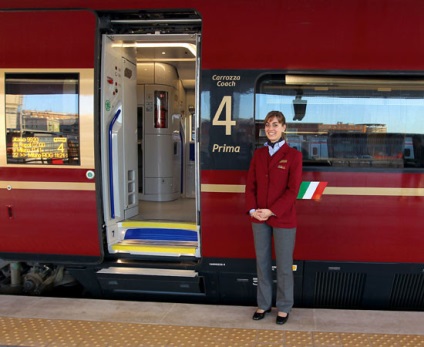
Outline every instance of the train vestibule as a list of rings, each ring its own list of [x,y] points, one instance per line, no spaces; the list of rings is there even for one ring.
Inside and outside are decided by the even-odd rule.
[[[103,187],[103,204],[107,252],[116,258],[129,257],[146,259],[166,256],[176,262],[187,258],[194,260],[201,258],[198,215],[200,190],[198,182],[199,170],[196,149],[196,130],[198,123],[195,112],[197,108],[198,44],[200,38],[199,34],[110,35],[104,34],[102,40],[101,85],[101,147]]]

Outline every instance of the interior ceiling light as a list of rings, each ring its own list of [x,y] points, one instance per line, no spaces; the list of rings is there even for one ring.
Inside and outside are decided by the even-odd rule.
[[[194,56],[196,56],[196,47],[194,44],[184,43],[115,43],[111,45],[113,46],[111,47],[127,47],[148,48],[185,48],[189,50],[193,55]]]

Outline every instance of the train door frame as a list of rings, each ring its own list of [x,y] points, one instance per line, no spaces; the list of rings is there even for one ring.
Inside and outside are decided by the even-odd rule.
[[[154,43],[167,43],[175,41],[178,42],[182,41],[186,45],[192,45],[193,41],[196,52],[194,65],[195,75],[194,98],[194,106],[195,112],[192,112],[193,105],[186,105],[187,115],[191,118],[187,124],[191,125],[194,120],[194,139],[193,143],[194,153],[194,190],[195,226],[188,227],[197,233],[198,246],[194,252],[189,254],[197,258],[201,258],[200,237],[200,177],[199,144],[198,131],[200,122],[199,117],[200,94],[199,87],[200,65],[200,48],[201,32],[200,31],[190,34],[168,33],[162,33],[158,32],[146,34],[126,34],[125,32],[121,34],[113,34],[103,33],[101,37],[102,42],[101,81],[100,111],[101,116],[102,148],[101,155],[102,159],[103,181],[103,204],[108,252],[121,254],[126,252],[121,249],[117,251],[115,246],[125,240],[125,234],[128,229],[128,225],[134,222],[128,219],[136,216],[138,208],[134,205],[130,210],[128,214],[122,212],[117,216],[113,215],[114,207],[110,205],[110,196],[113,195],[113,179],[111,178],[113,171],[109,169],[109,155],[104,151],[111,145],[107,145],[106,136],[115,136],[112,130],[112,134],[107,135],[106,132],[107,125],[104,121],[104,109],[107,105],[112,108],[118,125],[121,127],[122,119],[125,115],[121,101],[117,101],[112,106],[107,98],[105,98],[106,89],[111,89],[115,93],[115,82],[111,76],[107,75],[104,66],[105,52],[108,40],[115,41],[114,46],[122,51],[119,53],[123,56],[127,53],[131,56],[134,54],[137,44]],[[137,101],[137,110],[135,111],[136,119],[141,115],[145,120],[145,105],[140,109]],[[128,251],[131,256],[146,255],[143,251],[137,250]],[[135,173],[132,178],[136,179],[137,175],[143,175],[144,171],[140,172],[136,166]],[[131,126],[136,129],[139,127],[130,121],[130,126],[127,132],[131,134]],[[120,74],[124,74],[123,67],[115,67]],[[121,169],[119,176],[128,179]],[[189,132],[188,137],[192,138],[191,134],[192,130],[190,127],[186,130]],[[126,23],[126,21],[115,20],[114,23]],[[128,188],[129,182],[125,182],[122,187]],[[140,26],[146,25],[142,20],[139,23]],[[137,59],[135,59],[136,71],[138,70],[137,65]],[[138,85],[137,87],[137,99],[139,99]],[[145,140],[143,140],[142,148],[144,149]],[[187,174],[184,174],[184,185]],[[126,94],[124,86],[122,94]],[[124,150],[121,152],[126,152],[124,143]],[[119,82],[117,86],[122,87]],[[118,196],[123,195],[118,192]],[[131,139],[130,143],[134,143]],[[161,252],[161,256],[165,255]]]

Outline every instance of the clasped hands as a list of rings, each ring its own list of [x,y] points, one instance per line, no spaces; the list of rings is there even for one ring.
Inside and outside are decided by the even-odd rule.
[[[272,215],[274,215],[272,211],[268,209],[257,209],[251,213],[251,217],[252,217],[260,221],[265,221],[269,219]]]

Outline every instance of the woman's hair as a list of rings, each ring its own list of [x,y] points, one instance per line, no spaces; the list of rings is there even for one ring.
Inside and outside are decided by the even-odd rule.
[[[264,124],[266,124],[271,119],[275,117],[277,118],[278,122],[284,125],[286,124],[286,120],[285,117],[282,112],[278,111],[270,111],[266,116],[264,120]]]

